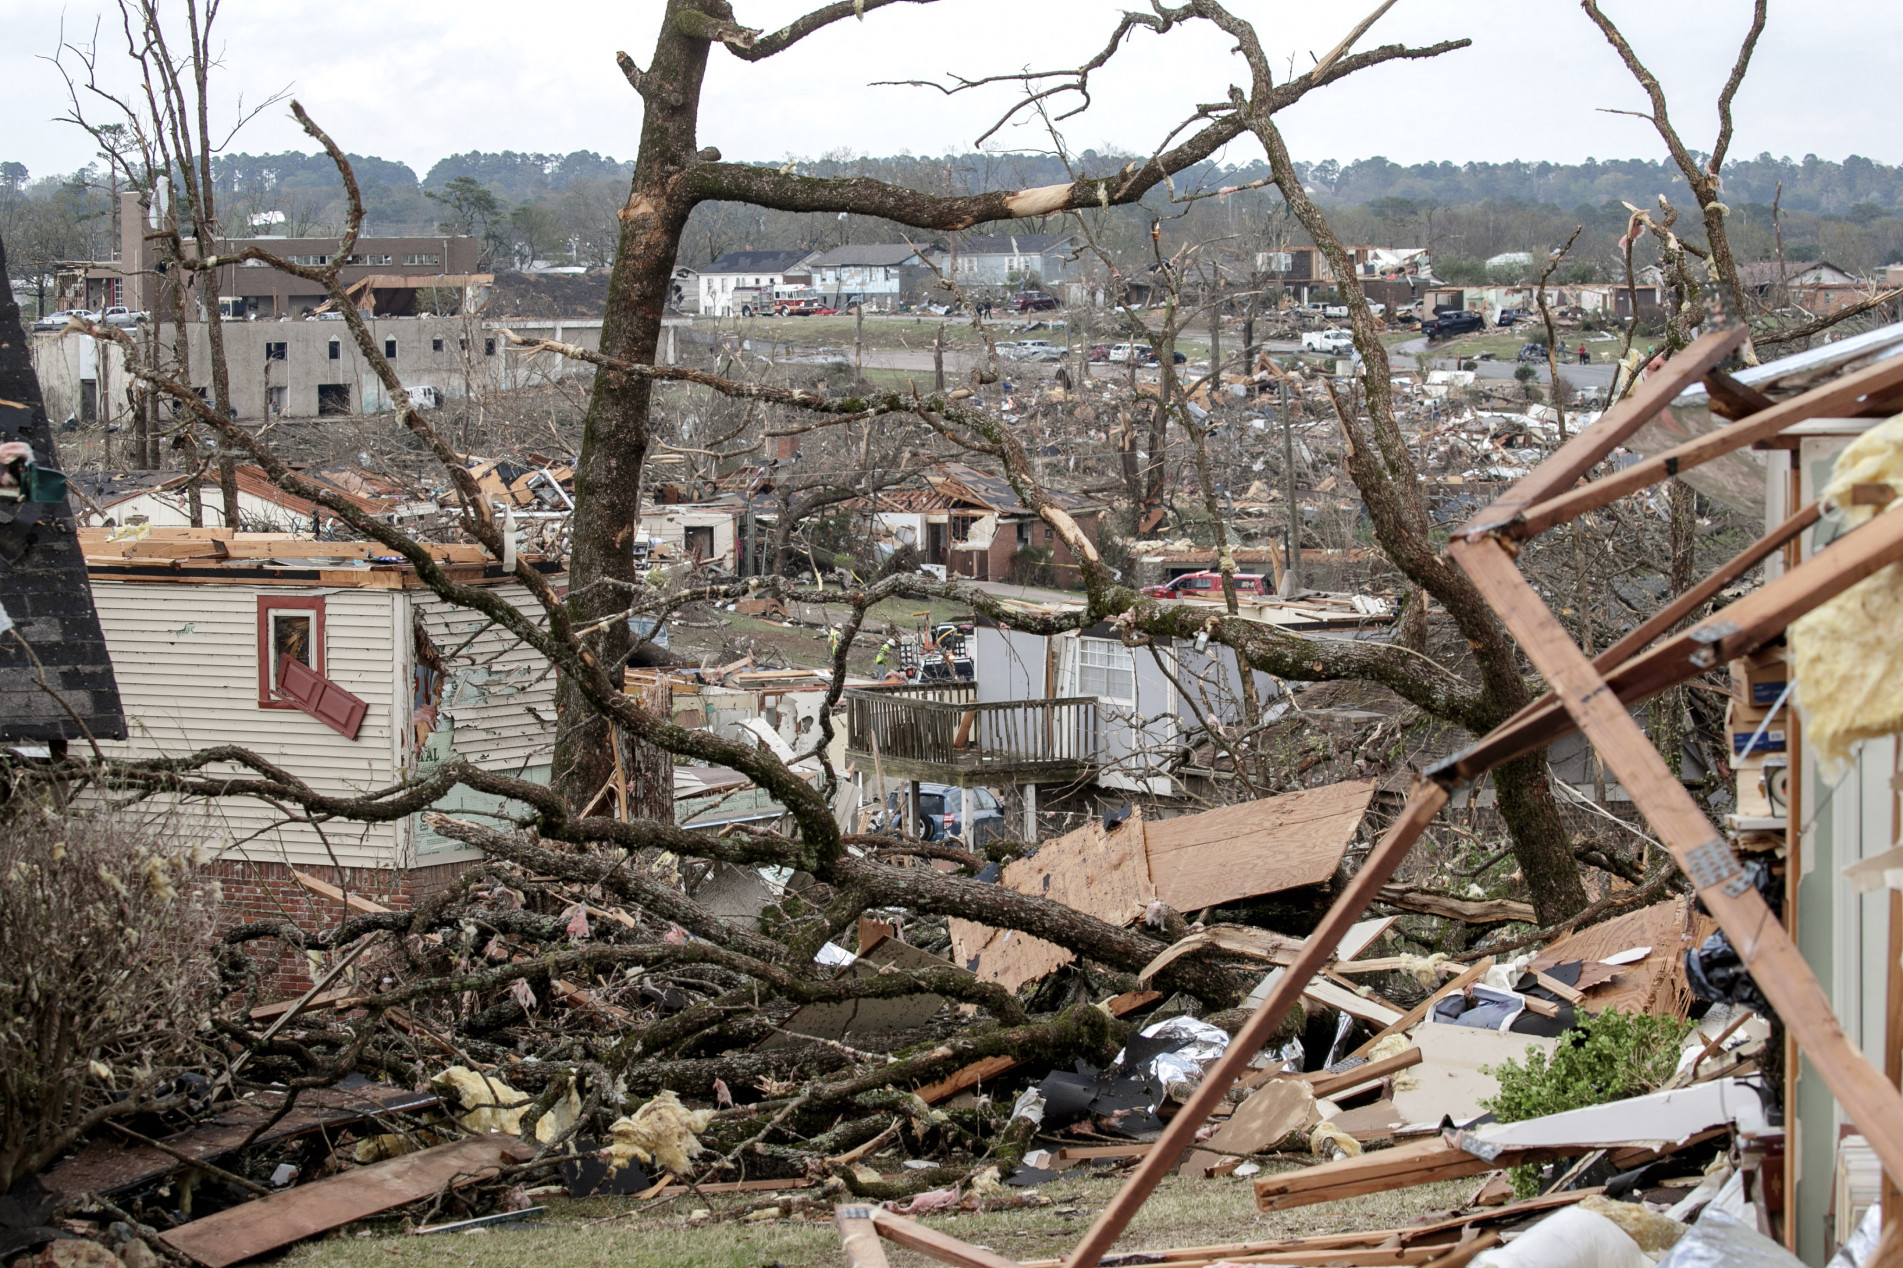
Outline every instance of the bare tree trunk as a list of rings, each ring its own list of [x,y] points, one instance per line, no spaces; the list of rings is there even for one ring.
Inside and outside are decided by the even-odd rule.
[[[1335,402],[1349,445],[1348,466],[1363,496],[1383,552],[1408,578],[1437,599],[1462,631],[1479,671],[1487,725],[1497,725],[1530,700],[1532,694],[1519,666],[1517,648],[1470,580],[1433,548],[1417,468],[1396,420],[1387,354],[1350,256],[1320,210],[1308,197],[1272,117],[1255,116],[1249,124],[1265,146],[1277,185],[1294,215],[1329,259],[1352,318],[1356,344],[1365,364],[1364,378],[1372,435],[1364,435],[1353,411]],[[1494,777],[1500,812],[1512,835],[1515,855],[1542,923],[1552,923],[1584,908],[1589,901],[1546,773],[1544,750],[1498,768]],[[1265,78],[1268,64],[1250,31],[1244,41],[1244,54]]]

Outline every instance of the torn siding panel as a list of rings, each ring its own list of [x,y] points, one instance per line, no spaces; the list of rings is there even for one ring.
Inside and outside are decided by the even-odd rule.
[[[459,755],[485,769],[513,773],[548,767],[553,755],[555,677],[544,658],[498,626],[484,627],[484,618],[452,606],[434,595],[417,594],[412,601],[437,654],[450,659],[442,690],[441,721],[452,733],[448,744]],[[514,583],[496,587],[495,592],[534,619],[540,619],[540,607],[524,587]]]
[[[94,580],[93,591],[125,703],[129,739],[101,746],[115,756],[179,755],[216,744],[239,744],[298,774],[320,791],[347,797],[394,781],[391,616],[391,592]],[[370,705],[355,741],[346,739],[300,711],[259,707],[258,596],[324,600],[324,674]],[[184,808],[188,819],[209,812],[208,841],[232,857],[297,865],[396,866],[402,863],[396,830],[388,824],[327,824],[323,836],[307,825],[280,824],[281,815],[262,803],[234,797],[209,808]]]

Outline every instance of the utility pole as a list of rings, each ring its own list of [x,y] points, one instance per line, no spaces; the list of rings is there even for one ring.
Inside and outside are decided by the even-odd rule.
[[[1289,387],[1285,379],[1281,385],[1285,485],[1288,513],[1283,589],[1284,595],[1292,595],[1301,589],[1300,537],[1300,507],[1297,500],[1293,429]]]
[[[942,321],[938,325],[935,335],[933,348],[934,392],[943,393],[945,389],[944,364],[944,339],[945,327]]]

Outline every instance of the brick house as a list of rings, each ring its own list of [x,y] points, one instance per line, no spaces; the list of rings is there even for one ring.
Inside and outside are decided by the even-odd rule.
[[[1071,588],[1082,584],[1075,558],[1069,548],[1033,510],[1023,505],[1007,480],[956,462],[941,463],[925,481],[944,501],[944,509],[927,515],[920,548],[924,562],[944,565],[950,574],[979,580],[1037,582]],[[1100,542],[1104,505],[1078,494],[1051,490],[1048,495],[1056,505],[1069,513],[1092,544]]]

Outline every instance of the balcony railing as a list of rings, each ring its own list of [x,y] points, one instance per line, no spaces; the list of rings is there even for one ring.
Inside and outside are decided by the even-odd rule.
[[[979,770],[1005,780],[1022,776],[1069,777],[1102,761],[1103,731],[1097,699],[1086,697],[977,703],[975,684],[907,684],[846,690],[849,748],[887,763],[894,773],[910,778],[930,778],[931,772],[906,772],[907,767],[929,766],[966,776]]]

